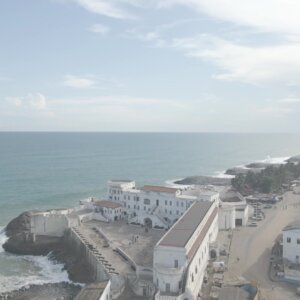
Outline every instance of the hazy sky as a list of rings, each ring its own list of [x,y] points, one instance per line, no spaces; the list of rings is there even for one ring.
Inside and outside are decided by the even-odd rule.
[[[105,131],[212,131],[273,132],[300,131],[300,0],[85,0],[8,0],[0,3],[0,130]]]

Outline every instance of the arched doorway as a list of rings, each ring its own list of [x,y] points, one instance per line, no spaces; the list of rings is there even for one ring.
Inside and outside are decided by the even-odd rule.
[[[146,218],[145,217],[144,222],[145,227],[150,228],[152,228],[152,220],[150,218]]]
[[[217,253],[215,249],[211,249],[213,250],[210,250],[210,258],[212,259],[216,259],[217,257]]]

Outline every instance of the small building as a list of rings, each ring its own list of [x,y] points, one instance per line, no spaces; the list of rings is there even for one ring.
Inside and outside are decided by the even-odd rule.
[[[93,204],[95,209],[95,213],[99,213],[103,216],[110,221],[114,221],[122,219],[123,209],[121,204],[112,201],[102,200],[100,201],[94,201]]]
[[[300,221],[296,222],[294,222],[287,226],[283,229],[283,258],[294,264],[300,264]]]
[[[247,203],[245,198],[238,192],[234,191],[227,191],[221,194],[219,217],[219,229],[224,230],[237,228],[235,227],[240,226],[246,226],[248,222],[249,216],[249,207]]]
[[[186,212],[171,228],[162,238],[157,244],[154,249],[153,276],[153,282],[157,288],[157,292],[155,296],[156,300],[170,299],[175,300],[187,299],[188,300],[195,300],[199,294],[202,284],[206,267],[210,256],[210,244],[216,240],[218,229],[218,208],[215,202],[205,201],[195,201],[192,205]]]

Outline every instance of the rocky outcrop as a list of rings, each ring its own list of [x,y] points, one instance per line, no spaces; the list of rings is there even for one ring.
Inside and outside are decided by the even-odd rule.
[[[187,177],[181,180],[174,182],[175,184],[190,185],[229,185],[230,183],[230,179],[226,178],[221,178],[206,176],[190,176],[192,177]]]
[[[63,264],[68,272],[70,280],[74,282],[85,283],[89,283],[93,281],[93,279],[88,269],[88,264],[83,260],[82,255],[69,245],[67,239],[64,237],[60,237],[35,235],[30,232],[31,219],[33,212],[28,211],[21,214],[10,222],[6,227],[6,233],[9,238],[3,245],[4,250],[11,253],[19,255],[46,255],[50,254],[50,258]]]
[[[62,246],[63,239],[61,238],[45,236],[40,236],[34,237],[29,233],[25,231],[25,232],[15,234],[10,237],[3,246],[4,250],[11,253],[21,255],[46,255],[55,250],[59,250]]]
[[[13,300],[26,300],[39,299],[48,300],[59,299],[70,300],[74,299],[76,295],[80,292],[82,286],[69,283],[48,283],[50,284],[35,285],[31,285],[27,286],[15,291],[0,294],[0,299]]]
[[[32,212],[28,211],[27,211],[25,212],[24,212],[17,217],[11,221],[10,221],[6,227],[6,234],[9,238],[10,237],[14,235],[30,231],[30,219],[31,221]]]

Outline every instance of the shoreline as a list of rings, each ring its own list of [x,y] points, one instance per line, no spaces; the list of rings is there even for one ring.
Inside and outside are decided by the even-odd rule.
[[[10,253],[13,253],[17,255],[42,255],[49,254],[51,251],[50,258],[52,260],[58,262],[64,265],[63,270],[66,270],[71,282],[47,283],[29,286],[28,289],[39,290],[45,294],[44,287],[49,287],[53,285],[53,289],[55,290],[55,286],[60,284],[74,286],[80,287],[74,282],[89,283],[93,281],[89,277],[89,273],[85,266],[84,261],[60,239],[51,241],[50,240],[46,241],[38,238],[38,243],[36,248],[32,250],[32,244],[27,248],[26,243],[22,240],[23,236],[19,235],[22,232],[26,231],[26,219],[19,222],[21,229],[16,227],[18,227],[18,222],[14,223],[22,214],[20,216],[12,220],[6,227],[0,231],[0,235],[5,229],[8,234],[8,240],[3,244],[6,245],[5,250]],[[180,180],[176,179],[171,181],[169,179],[166,183],[171,182],[182,187],[183,183],[179,184],[178,182],[182,182],[186,180],[197,180],[194,184],[198,184],[215,185],[231,184],[231,178],[226,178],[214,176],[192,176]],[[3,295],[8,295],[14,293],[24,293],[28,290],[22,286],[21,288],[2,294],[0,292],[0,300]],[[17,228],[19,231],[16,236],[15,244],[10,241],[13,237],[13,233]],[[13,298],[16,299],[31,299],[29,298]],[[288,160],[289,160],[297,156],[291,156]],[[23,241],[23,248],[21,247]],[[9,244],[11,248],[7,247]]]

